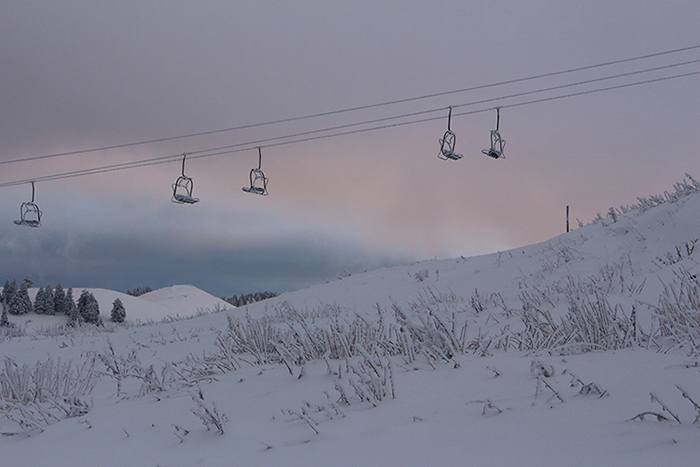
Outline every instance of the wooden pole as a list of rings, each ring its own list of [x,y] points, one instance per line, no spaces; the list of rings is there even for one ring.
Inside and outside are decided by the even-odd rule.
[[[568,204],[566,207],[566,231],[568,234],[570,230],[569,217],[570,210]]]

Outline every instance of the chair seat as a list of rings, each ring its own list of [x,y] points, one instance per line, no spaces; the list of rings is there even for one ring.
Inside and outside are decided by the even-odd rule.
[[[242,187],[242,190],[249,193],[262,195],[266,194],[266,190],[264,188],[256,187]]]
[[[14,220],[13,222],[17,225],[23,226],[34,227],[39,227],[40,225],[40,221],[34,220]]]
[[[503,156],[501,152],[494,149],[485,149],[481,151],[484,154],[495,159],[498,159],[503,157]]]
[[[181,203],[193,204],[199,201],[199,199],[189,196],[181,194],[175,194],[174,196],[174,200]]]

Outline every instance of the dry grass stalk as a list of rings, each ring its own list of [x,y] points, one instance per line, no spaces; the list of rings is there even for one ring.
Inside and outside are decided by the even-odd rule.
[[[652,391],[650,394],[652,403],[653,402],[658,402],[661,406],[663,411],[667,412],[669,414],[680,424],[681,424],[680,418],[668,408],[664,402],[655,394]]]
[[[683,397],[687,399],[694,407],[697,412],[698,412],[694,421],[693,424],[700,422],[700,405],[693,400],[690,396],[680,385],[676,384],[675,387],[681,392]]]

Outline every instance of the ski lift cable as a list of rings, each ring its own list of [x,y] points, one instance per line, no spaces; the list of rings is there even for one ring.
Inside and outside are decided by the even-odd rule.
[[[608,87],[555,96],[510,104],[499,105],[498,108],[502,109],[527,105],[590,94],[600,92],[613,90],[675,79],[689,76],[700,75],[700,71],[692,72],[631,83],[627,83]],[[364,132],[373,131],[444,119],[444,115],[434,117],[430,117],[422,119],[405,122],[399,122],[370,128],[351,130],[349,131],[311,137],[285,142],[273,143],[263,147],[273,147],[291,144],[306,142],[328,138],[355,134]],[[494,111],[497,107],[486,108],[458,113],[453,113],[452,117],[471,115],[481,113]],[[226,154],[229,152],[223,152],[221,153],[201,155],[192,158],[205,157]],[[238,152],[243,150],[239,149],[231,152]]]
[[[92,175],[179,161],[182,153],[175,155],[162,156],[155,158],[107,166],[81,170],[9,182],[0,183],[0,188],[28,183],[32,181],[39,182],[50,181],[88,175]],[[348,135],[391,128],[444,119],[444,115],[434,117],[429,117],[421,119],[402,122],[398,122],[367,128],[362,128],[322,135],[310,136],[289,141],[274,142],[264,146],[257,145],[239,148],[190,156],[189,159],[196,159],[212,157],[247,151],[258,147],[274,147],[307,142]],[[499,104],[498,108],[503,109],[546,102],[607,91],[615,90],[687,77],[700,75],[700,71],[691,72],[629,83],[566,94],[541,98],[537,99],[509,104]],[[464,116],[493,111],[498,107],[485,108],[457,113],[453,113],[453,117]]]
[[[49,181],[86,175],[90,175],[114,171],[153,165],[178,161],[182,158],[182,153],[178,154],[170,155],[135,161],[87,169],[76,170],[59,174],[49,175],[11,182],[0,183],[0,187],[6,187],[19,185],[27,183],[31,181],[40,182]]]
[[[573,93],[542,98],[529,101],[510,104],[500,105],[500,109],[517,107],[521,106],[546,102],[573,97],[591,94],[599,92],[614,90],[646,84],[655,83],[680,78],[700,75],[700,71],[696,71],[675,75],[651,79],[643,81],[618,85]],[[456,114],[457,116],[468,115],[474,112],[463,112],[465,113]],[[492,108],[486,110],[495,110],[496,106]]]
[[[302,132],[289,135],[272,137],[250,142],[237,143],[198,151],[192,151],[188,154],[199,154],[209,152],[261,144],[320,133],[373,124],[445,111],[444,107],[436,108],[369,120]],[[544,88],[542,89],[527,91],[460,104],[450,106],[449,108],[458,108],[476,105],[551,91],[624,77],[698,63],[700,63],[700,59],[691,61],[657,67],[598,78]]]
[[[700,45],[685,47],[590,65],[536,75],[480,85],[454,90],[428,94],[378,103],[335,110],[300,116],[207,131],[126,143],[87,149],[1,161],[0,165],[5,164],[30,161],[96,152],[175,140],[241,130],[327,116],[393,105],[461,93],[540,79],[615,65],[698,49]]]
[[[250,146],[257,146],[263,143],[272,143],[287,139],[327,132],[341,130],[354,127],[419,116],[437,112],[442,112],[445,107],[436,108],[393,116],[312,130],[288,135],[278,136],[195,151],[189,151],[190,159],[200,158],[202,154],[236,148],[250,149]],[[544,88],[485,99],[451,106],[455,108],[459,108],[519,97],[598,82],[681,66],[688,65],[700,62],[699,60],[684,62],[598,78]],[[162,160],[169,162],[174,158],[178,158],[183,154],[179,154],[163,156],[143,160],[102,167],[107,170],[120,167],[128,168],[132,164],[138,164]],[[66,178],[70,175],[90,175],[93,169],[85,169],[84,171],[69,172],[59,178]],[[442,118],[437,117],[427,120],[417,120],[421,122]],[[14,185],[26,183],[26,181],[11,183]],[[455,115],[458,116],[469,115],[463,112]],[[265,146],[278,146],[281,144],[267,144]],[[0,184],[0,187],[11,186],[7,184]],[[47,181],[40,177],[36,181]],[[386,125],[379,128],[388,128]]]

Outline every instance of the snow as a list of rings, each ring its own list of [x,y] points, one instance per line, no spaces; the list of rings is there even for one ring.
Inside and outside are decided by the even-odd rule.
[[[155,304],[160,305],[170,310],[170,314],[163,316],[149,316],[149,319],[157,320],[170,316],[189,317],[194,316],[193,312],[205,313],[234,307],[220,298],[215,297],[191,285],[174,285],[174,286],[162,288],[142,295],[139,298]]]
[[[582,345],[562,345],[536,351],[518,351],[512,340],[506,348],[502,337],[517,338],[525,303],[536,304],[558,323],[574,305],[584,307],[586,297],[603,297],[620,317],[635,309],[639,334],[651,334],[658,321],[651,318],[665,287],[677,287],[681,278],[692,278],[700,272],[694,247],[700,236],[700,193],[690,193],[646,210],[638,209],[605,218],[542,243],[483,256],[416,263],[354,275],[236,309],[194,287],[182,284],[135,297],[102,289],[92,289],[106,322],[113,300],[120,297],[127,311],[128,325],[46,331],[61,318],[30,314],[21,319],[42,322],[17,337],[0,337],[0,354],[22,366],[48,360],[81,363],[92,353],[100,355],[94,366],[102,373],[90,394],[81,398],[90,403],[89,413],[75,417],[58,416],[28,433],[0,414],[0,464],[4,466],[77,466],[364,465],[632,466],[695,465],[700,457],[700,414],[679,388],[700,403],[700,363],[695,342],[661,336],[613,350],[594,350]],[[375,327],[401,325],[393,310],[399,308],[416,327],[431,316],[464,331],[473,346],[446,359],[420,354],[412,360],[405,355],[318,359],[292,364],[256,364],[251,352],[222,357],[222,344],[230,318],[242,324],[264,319],[300,333],[300,316],[306,326],[327,327],[333,323],[346,329],[359,320]],[[359,382],[363,357],[391,376],[383,400],[360,400],[350,385]],[[205,406],[227,416],[223,434],[206,427],[194,412],[200,392]],[[132,374],[120,381],[105,365],[112,357]],[[187,369],[204,367],[204,361],[231,367],[196,376]],[[657,421],[655,416],[634,419],[645,411],[664,415],[668,420]],[[552,375],[538,375],[537,364],[552,369]],[[345,388],[349,404],[343,404],[337,384]],[[186,375],[187,385],[174,374]]]
[[[133,323],[144,323],[175,319],[188,318],[201,314],[235,308],[227,302],[191,285],[175,285],[160,289],[135,297],[121,292],[98,288],[73,288],[73,297],[76,302],[83,290],[92,293],[99,305],[101,319],[108,325],[113,304],[116,299],[120,299],[127,312],[127,319]],[[64,316],[48,316],[31,313],[27,315],[13,317],[12,321],[21,326],[34,331],[68,323],[68,319]],[[34,301],[38,288],[32,288],[28,290],[30,298]]]

